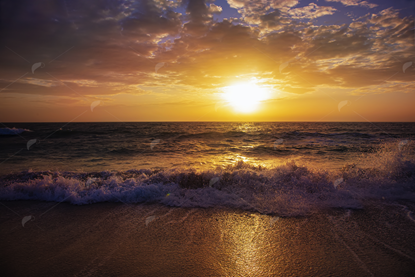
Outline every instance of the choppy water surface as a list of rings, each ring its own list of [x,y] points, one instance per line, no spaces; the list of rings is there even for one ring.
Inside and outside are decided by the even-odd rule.
[[[200,206],[205,207],[222,205],[254,210],[265,213],[302,214],[317,208],[336,207],[361,208],[365,199],[412,199],[414,192],[414,145],[411,140],[415,133],[415,123],[69,123],[21,123],[17,124],[6,124],[8,128],[0,129],[1,161],[0,169],[2,186],[0,199],[34,199],[71,202],[77,204],[84,204],[104,201],[135,202],[153,201],[175,206]]]

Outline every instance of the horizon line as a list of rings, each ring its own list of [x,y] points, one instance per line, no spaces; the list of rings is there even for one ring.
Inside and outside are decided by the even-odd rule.
[[[230,123],[235,122],[244,122],[267,123],[415,123],[415,121],[74,121],[69,123],[164,123],[168,122],[173,123],[201,123],[228,122]],[[69,122],[63,121],[36,121],[32,122],[28,121],[13,121],[9,122],[3,122],[3,124],[16,123],[67,123]]]

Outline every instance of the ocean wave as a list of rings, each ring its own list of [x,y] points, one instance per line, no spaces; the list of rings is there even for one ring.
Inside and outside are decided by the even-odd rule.
[[[64,202],[81,205],[103,202],[115,202],[132,203],[155,202],[170,206],[185,207],[229,207],[285,216],[303,215],[324,209],[335,208],[345,208],[362,209],[369,201],[389,201],[408,200],[415,201],[415,161],[404,155],[403,151],[399,149],[372,157],[373,166],[360,167],[350,163],[337,171],[330,171],[288,160],[285,164],[269,168],[239,161],[233,165],[214,169],[198,170],[190,168],[174,168],[167,170],[146,169],[112,172],[108,171],[79,173],[75,172],[54,172],[48,171],[38,172],[26,171],[0,177],[0,200],[34,200]]]
[[[207,132],[195,133],[191,134],[189,133],[183,134],[177,137],[177,139],[211,139],[228,137],[231,138],[241,137],[247,135],[251,135],[247,133],[242,131],[231,131],[221,132],[213,131],[211,132]]]
[[[0,128],[0,135],[16,135],[20,134],[24,132],[31,132],[31,130],[18,128]]]
[[[289,137],[295,136],[306,137],[332,137],[337,138],[335,137],[341,138],[346,137],[367,138],[376,138],[377,136],[373,134],[357,132],[345,132],[329,133],[313,132],[295,131],[291,131],[293,132],[288,132],[282,135],[286,135]]]

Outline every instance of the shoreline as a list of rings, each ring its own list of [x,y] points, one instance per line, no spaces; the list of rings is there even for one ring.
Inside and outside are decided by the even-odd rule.
[[[2,201],[0,221],[1,239],[0,269],[4,276],[392,276],[412,276],[415,271],[415,222],[411,221],[407,214],[415,209],[415,202],[405,202],[406,211],[399,205],[365,207],[365,210],[333,210],[302,217],[276,217],[226,208],[174,208],[156,204],[136,204],[102,203],[78,206],[65,203],[30,201]],[[29,215],[35,217],[28,219],[22,227],[22,218]]]

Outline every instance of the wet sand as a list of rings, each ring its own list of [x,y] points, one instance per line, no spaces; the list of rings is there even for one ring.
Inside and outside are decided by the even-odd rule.
[[[106,203],[78,206],[64,203],[29,201],[2,201],[0,207],[0,271],[2,276],[415,276],[415,223],[412,219],[415,203],[403,203],[407,207],[378,203],[361,210],[333,210],[305,217],[283,218],[231,209],[202,209],[172,208],[155,204],[138,204],[132,205],[112,203]],[[22,226],[22,219],[26,216],[32,216],[30,220]]]

